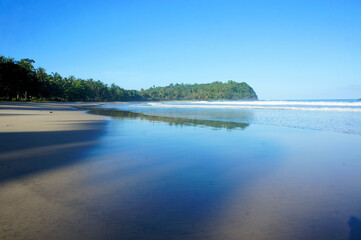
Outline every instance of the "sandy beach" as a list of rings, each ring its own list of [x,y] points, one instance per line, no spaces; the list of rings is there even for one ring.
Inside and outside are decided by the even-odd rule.
[[[360,136],[353,134],[257,124],[235,125],[221,119],[225,111],[211,112],[207,110],[166,112],[164,117],[157,111],[136,112],[143,106],[130,108],[138,103],[103,106],[103,110],[92,111],[95,116],[73,108],[76,103],[0,103],[0,239],[12,240],[25,239],[71,239],[84,240],[113,239],[182,240],[205,239],[209,240],[268,239],[286,240],[291,239],[359,239],[361,218],[360,191],[361,187]],[[237,116],[257,117],[257,111],[243,112]],[[132,111],[118,111],[116,107]],[[194,115],[195,119],[181,117]]]
[[[102,117],[86,114],[82,111],[76,110],[72,106],[85,104],[67,103],[0,103],[0,193],[0,239],[62,239],[66,236],[70,239],[75,236],[66,234],[78,232],[70,229],[75,227],[73,221],[78,221],[81,214],[73,214],[65,195],[71,193],[66,188],[74,172],[66,170],[72,168],[93,145],[97,144],[97,140],[104,130],[106,121]],[[62,236],[57,236],[58,232],[62,232]],[[57,191],[61,196],[56,195]]]
[[[6,102],[0,102],[0,133],[30,132],[63,131],[92,129],[96,128],[97,123],[101,123],[104,119],[100,117],[92,115],[84,114],[85,112],[74,109],[73,106],[93,105],[86,103],[20,103],[13,102],[11,103]]]

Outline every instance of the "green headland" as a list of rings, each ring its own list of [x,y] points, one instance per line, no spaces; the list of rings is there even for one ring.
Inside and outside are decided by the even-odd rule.
[[[246,82],[241,83],[230,80],[225,83],[219,81],[205,84],[171,84],[165,87],[152,87],[147,89],[135,90],[127,90],[114,84],[108,85],[98,80],[89,79],[85,80],[73,76],[63,77],[57,73],[48,74],[44,68],[35,68],[33,64],[35,61],[31,59],[22,59],[17,61],[13,58],[7,58],[0,55],[0,100],[13,101],[157,101],[180,100],[258,100],[257,94]]]

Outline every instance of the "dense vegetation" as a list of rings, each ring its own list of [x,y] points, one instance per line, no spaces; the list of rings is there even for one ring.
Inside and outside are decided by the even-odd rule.
[[[206,84],[171,84],[165,87],[155,87],[145,90],[141,90],[140,92],[142,96],[146,96],[152,100],[205,100],[240,99],[257,100],[257,95],[249,85],[243,82],[239,83],[230,80],[226,83],[219,82],[215,82]]]
[[[77,78],[71,76],[66,78],[57,73],[48,74],[45,69],[40,67],[35,69],[33,65],[35,61],[31,59],[23,59],[16,61],[12,58],[7,58],[0,55],[0,99],[12,101],[46,100],[59,101],[130,101],[163,100],[210,100],[233,99],[255,100],[258,97],[251,87],[245,83],[239,83],[232,81],[228,81],[227,83],[217,82],[206,84],[171,84],[166,87],[154,87],[144,90],[126,90],[114,84],[110,85],[91,79],[86,80]]]

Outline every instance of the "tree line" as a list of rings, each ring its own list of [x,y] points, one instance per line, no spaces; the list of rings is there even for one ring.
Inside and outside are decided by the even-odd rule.
[[[27,58],[17,61],[13,58],[0,56],[0,100],[15,101],[32,101],[37,100],[60,101],[149,101],[172,100],[223,100],[228,99],[257,100],[257,95],[249,85],[243,82],[239,83],[231,80],[226,83],[219,82],[215,82],[207,84],[171,84],[165,87],[152,87],[148,89],[134,90],[126,90],[114,84],[108,85],[98,80],[89,79],[87,80],[73,77],[75,76],[63,77],[57,73],[48,74],[44,68],[34,68],[35,61]]]

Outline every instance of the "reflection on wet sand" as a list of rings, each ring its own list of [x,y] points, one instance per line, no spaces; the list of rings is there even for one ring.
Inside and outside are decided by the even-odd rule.
[[[269,135],[280,144],[283,145],[282,154],[276,157],[283,162],[263,176],[258,176],[254,181],[248,181],[248,186],[244,189],[236,189],[222,202],[226,207],[218,211],[218,216],[224,223],[217,225],[207,225],[215,235],[223,236],[227,239],[337,239],[343,240],[347,239],[351,228],[351,236],[357,236],[360,227],[359,222],[354,219],[348,222],[349,216],[360,211],[361,206],[360,201],[361,177],[359,173],[361,169],[361,164],[357,159],[361,151],[353,151],[361,140],[359,136],[350,136],[342,134],[323,133],[310,131],[292,131],[281,129],[277,132],[265,131],[265,135]],[[229,175],[237,182],[236,171]],[[349,153],[346,158],[344,153]]]
[[[224,239],[232,240],[245,239],[249,240],[266,239],[276,240],[297,239],[323,239],[356,240],[360,235],[360,221],[357,217],[360,212],[361,164],[358,160],[361,155],[360,136],[255,125],[248,127],[244,124],[184,118],[157,116],[131,112],[93,109],[93,113],[112,117],[105,127],[105,132],[95,132],[94,139],[82,135],[83,131],[66,133],[61,145],[50,145],[48,138],[56,138],[59,134],[31,135],[42,142],[31,142],[34,149],[23,150],[26,156],[16,153],[14,149],[7,149],[0,162],[18,172],[7,177],[8,169],[3,169],[0,185],[0,198],[2,205],[0,209],[0,239],[7,239],[156,239],[170,239],[174,240],[195,239],[215,240]],[[24,142],[21,135],[1,135],[6,139],[11,138],[29,147],[30,142]],[[15,164],[23,167],[25,162],[35,162],[26,169],[15,169]],[[215,128],[220,131],[210,131]]]
[[[150,115],[147,114],[128,111],[124,111],[115,109],[105,108],[90,107],[86,108],[85,106],[80,109],[89,110],[88,113],[93,114],[105,116],[109,116],[114,118],[123,119],[136,119],[147,120],[153,122],[166,122],[170,124],[168,125],[175,126],[202,126],[211,127],[215,129],[225,128],[229,130],[236,129],[243,129],[250,125],[247,123],[232,122],[224,121],[207,120],[177,117],[162,116]]]
[[[353,216],[349,218],[348,224],[350,228],[350,234],[348,240],[361,240],[361,220],[358,218],[354,216]]]

